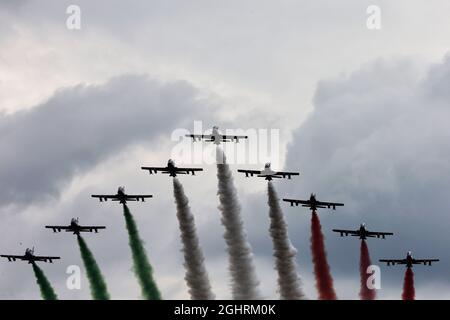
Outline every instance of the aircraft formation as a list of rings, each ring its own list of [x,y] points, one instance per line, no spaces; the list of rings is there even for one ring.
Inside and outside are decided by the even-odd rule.
[[[291,207],[298,207],[299,206],[307,208],[314,214],[320,209],[329,209],[336,210],[336,208],[344,206],[344,204],[339,202],[319,201],[315,193],[311,193],[309,199],[300,199],[282,198],[283,201],[289,203]],[[262,170],[256,170],[238,169],[237,172],[245,174],[246,178],[253,177],[262,178],[269,182],[275,179],[291,179],[295,176],[299,176],[300,172],[280,171],[273,171],[270,163],[266,163]],[[120,186],[115,194],[94,194],[90,197],[97,199],[101,202],[114,201],[125,206],[129,201],[142,202],[153,197],[153,195],[147,194],[126,194],[125,187]],[[141,169],[148,172],[150,175],[159,173],[166,174],[170,177],[176,177],[179,175],[195,175],[195,173],[203,171],[203,168],[181,167],[177,167],[174,160],[169,159],[166,166],[159,167],[149,166],[142,166]],[[45,228],[50,229],[55,233],[64,231],[72,234],[78,236],[82,233],[96,233],[100,230],[106,229],[106,226],[85,225],[81,225],[78,218],[72,218],[69,225],[46,225]],[[332,229],[333,232],[340,234],[341,237],[348,236],[355,237],[362,241],[372,238],[384,239],[388,236],[395,235],[391,232],[377,231],[369,231],[364,222],[356,229]],[[248,136],[242,135],[224,135],[219,132],[218,127],[214,126],[211,134],[191,134],[185,135],[195,141],[204,141],[213,143],[219,145],[224,142],[238,142],[242,139],[248,139]],[[10,262],[20,261],[24,261],[34,265],[38,262],[51,263],[55,260],[61,260],[60,256],[43,256],[35,255],[34,248],[26,248],[24,255],[0,255],[0,257],[5,258]],[[395,259],[380,259],[379,262],[385,262],[387,266],[404,265],[408,268],[412,268],[415,265],[426,265],[431,266],[433,262],[437,262],[440,260],[435,258],[427,259],[415,259],[410,251],[408,251],[405,258]]]

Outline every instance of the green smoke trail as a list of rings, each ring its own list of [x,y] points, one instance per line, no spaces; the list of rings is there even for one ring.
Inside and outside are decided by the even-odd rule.
[[[36,281],[39,286],[41,293],[42,298],[45,300],[57,300],[57,296],[49,281],[41,269],[34,263],[32,263],[33,270],[36,277]]]
[[[136,223],[127,206],[124,203],[124,215],[126,222],[126,226],[129,236],[129,243],[132,254],[135,275],[138,279],[142,290],[142,294],[145,299],[152,300],[161,300],[161,296],[158,288],[153,278],[153,273],[152,268],[149,262],[141,239],[140,239]]]
[[[86,269],[88,279],[90,284],[90,288],[91,294],[94,300],[109,300],[110,298],[105,281],[96,261],[92,253],[83,238],[78,234],[77,237],[81,255],[84,265]]]

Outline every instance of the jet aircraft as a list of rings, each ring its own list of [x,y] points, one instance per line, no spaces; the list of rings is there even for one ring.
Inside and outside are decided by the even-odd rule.
[[[220,134],[218,126],[214,126],[211,134],[187,134],[186,137],[188,137],[192,138],[194,142],[204,140],[208,142],[213,142],[213,143],[218,145],[222,142],[235,142],[233,141],[239,142],[239,139],[248,139],[248,136],[244,135],[224,135]]]
[[[355,230],[334,229],[331,231],[335,232],[340,233],[340,236],[349,236],[359,237],[359,239],[364,240],[368,238],[380,238],[384,239],[388,235],[393,235],[393,233],[388,232],[384,232],[370,231],[366,229],[365,223],[362,223],[359,229]]]
[[[91,197],[95,198],[99,198],[100,202],[107,201],[109,198],[113,201],[117,201],[122,204],[126,204],[128,200],[129,201],[140,201],[144,202],[146,198],[151,198],[154,196],[150,195],[134,195],[126,194],[125,192],[125,188],[123,187],[119,187],[118,190],[117,194],[113,195],[91,195]]]
[[[252,177],[257,174],[257,177],[265,178],[265,180],[270,181],[274,178],[286,178],[291,179],[292,176],[298,176],[299,174],[300,173],[296,172],[273,171],[271,168],[271,163],[266,163],[264,169],[262,170],[252,170],[238,169],[238,172],[245,173],[246,178],[247,177]]]
[[[310,199],[308,200],[285,199],[282,201],[289,202],[292,206],[296,205],[297,206],[301,204],[303,208],[304,207],[309,207],[311,211],[316,211],[317,208],[326,208],[336,210],[337,205],[338,206],[344,206],[344,204],[342,203],[326,202],[318,201],[315,194],[311,194]]]
[[[169,174],[169,176],[174,177],[175,177],[179,174],[190,174],[195,175],[195,172],[202,171],[204,170],[200,168],[185,168],[177,167],[172,159],[169,159],[166,167],[141,167],[142,170],[148,170],[150,175],[151,174],[157,174],[155,173],[160,172],[163,174]]]
[[[3,257],[8,259],[8,261],[12,262],[18,260],[26,261],[30,264],[33,264],[37,262],[48,262],[53,263],[53,260],[57,260],[61,258],[60,257],[52,256],[38,256],[34,255],[34,248],[30,249],[31,248],[27,248],[24,255],[20,256],[21,255],[0,255],[0,257]]]
[[[93,232],[98,233],[98,230],[107,228],[104,226],[83,226],[79,224],[79,219],[77,218],[72,218],[70,224],[67,226],[59,226],[53,225],[45,226],[45,228],[51,229],[55,232],[62,232],[60,231],[64,230],[67,232],[73,232],[74,235],[80,235],[81,232]]]
[[[393,265],[405,265],[410,268],[414,265],[422,264],[425,265],[431,266],[433,261],[434,262],[438,262],[440,260],[438,259],[417,259],[413,258],[412,252],[408,250],[406,258],[402,259],[381,259],[378,261],[382,262],[386,262],[388,266]]]

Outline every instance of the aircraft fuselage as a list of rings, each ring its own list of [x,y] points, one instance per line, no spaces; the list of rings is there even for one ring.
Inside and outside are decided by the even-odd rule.
[[[414,260],[411,253],[409,252],[407,253],[406,262],[406,267],[411,268],[413,265]]]
[[[70,225],[71,227],[72,228],[65,231],[69,232],[73,232],[73,234],[78,235],[80,235],[80,228],[77,222],[73,221],[72,221]]]
[[[367,238],[367,231],[365,227],[363,226],[365,225],[361,225],[359,231],[360,235],[359,233],[359,239],[364,240],[368,239]]]
[[[221,136],[219,132],[218,131],[218,127],[213,127],[211,135],[211,140],[215,143],[213,144],[219,145],[221,141]]]
[[[125,193],[122,188],[119,188],[118,191],[117,195],[119,202],[119,203],[124,204],[128,203],[127,202],[127,197]]]
[[[274,179],[272,178],[281,178],[280,176],[276,176],[275,174],[276,172],[271,169],[271,167],[270,163],[267,163],[264,168],[258,176],[259,177],[263,177],[266,179],[264,180],[270,181]]]
[[[174,160],[169,160],[168,163],[167,167],[168,169],[169,176],[174,177],[178,176],[177,175],[176,171],[177,167],[176,167],[174,162],[172,161]]]
[[[315,211],[318,209],[316,208],[326,208],[323,206],[319,206],[317,203],[317,202],[316,198],[314,194],[313,193],[310,197],[310,202],[308,206],[310,207],[310,210]]]
[[[29,264],[31,264],[35,263],[35,257],[33,253],[33,250],[31,249],[26,249],[25,254],[24,256],[26,260],[27,260]]]

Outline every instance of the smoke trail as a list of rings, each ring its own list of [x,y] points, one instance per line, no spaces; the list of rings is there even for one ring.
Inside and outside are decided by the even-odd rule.
[[[240,300],[253,300],[260,299],[259,287],[259,282],[256,276],[251,249],[251,247],[246,238],[246,234],[241,216],[241,210],[236,193],[231,172],[223,152],[218,146],[216,151],[217,161],[218,193],[220,202],[219,209],[222,215],[221,221],[225,228],[224,238],[226,242],[229,256],[229,270],[231,274],[231,283],[233,299]]]
[[[269,230],[272,238],[274,250],[274,256],[276,260],[275,265],[278,272],[278,282],[280,295],[282,299],[292,300],[303,299],[304,295],[301,286],[300,280],[296,270],[297,266],[295,261],[296,251],[293,247],[289,239],[286,222],[285,222],[276,191],[271,181],[268,181],[268,194],[269,214],[271,221],[270,229]]]
[[[404,278],[404,283],[402,297],[403,300],[414,300],[415,298],[414,278],[414,274],[412,268],[408,267],[407,267]]]
[[[143,298],[150,300],[160,300],[161,296],[153,277],[153,271],[146,254],[142,241],[139,236],[137,226],[126,204],[124,204],[124,215],[126,222],[126,226],[129,236],[129,245],[132,253],[134,272],[138,280],[141,287]]]
[[[367,268],[371,265],[371,261],[367,244],[365,240],[362,239],[360,249],[360,291],[359,295],[361,300],[374,300],[376,297],[376,291],[368,288],[367,283],[369,276],[367,272]]]
[[[33,270],[36,278],[36,281],[39,286],[42,298],[45,300],[57,300],[57,296],[49,281],[41,269],[34,263],[32,263]]]
[[[204,257],[196,232],[194,217],[190,209],[189,204],[182,185],[176,177],[173,180],[174,193],[177,209],[177,214],[183,247],[184,259],[185,263],[184,264],[186,271],[185,279],[189,288],[189,292],[192,300],[211,300],[215,298],[210,285],[208,274],[204,265]]]
[[[90,284],[90,288],[91,294],[94,300],[106,300],[110,299],[110,298],[105,281],[96,261],[92,253],[83,238],[79,235],[77,235],[77,238],[81,255],[84,265],[86,269],[88,279]]]
[[[333,285],[333,280],[331,275],[329,266],[327,260],[327,256],[324,241],[324,237],[322,233],[320,221],[315,211],[313,211],[311,221],[311,246],[314,269],[316,281],[316,287],[318,291],[319,295],[319,299],[324,300],[336,300],[337,298]]]

